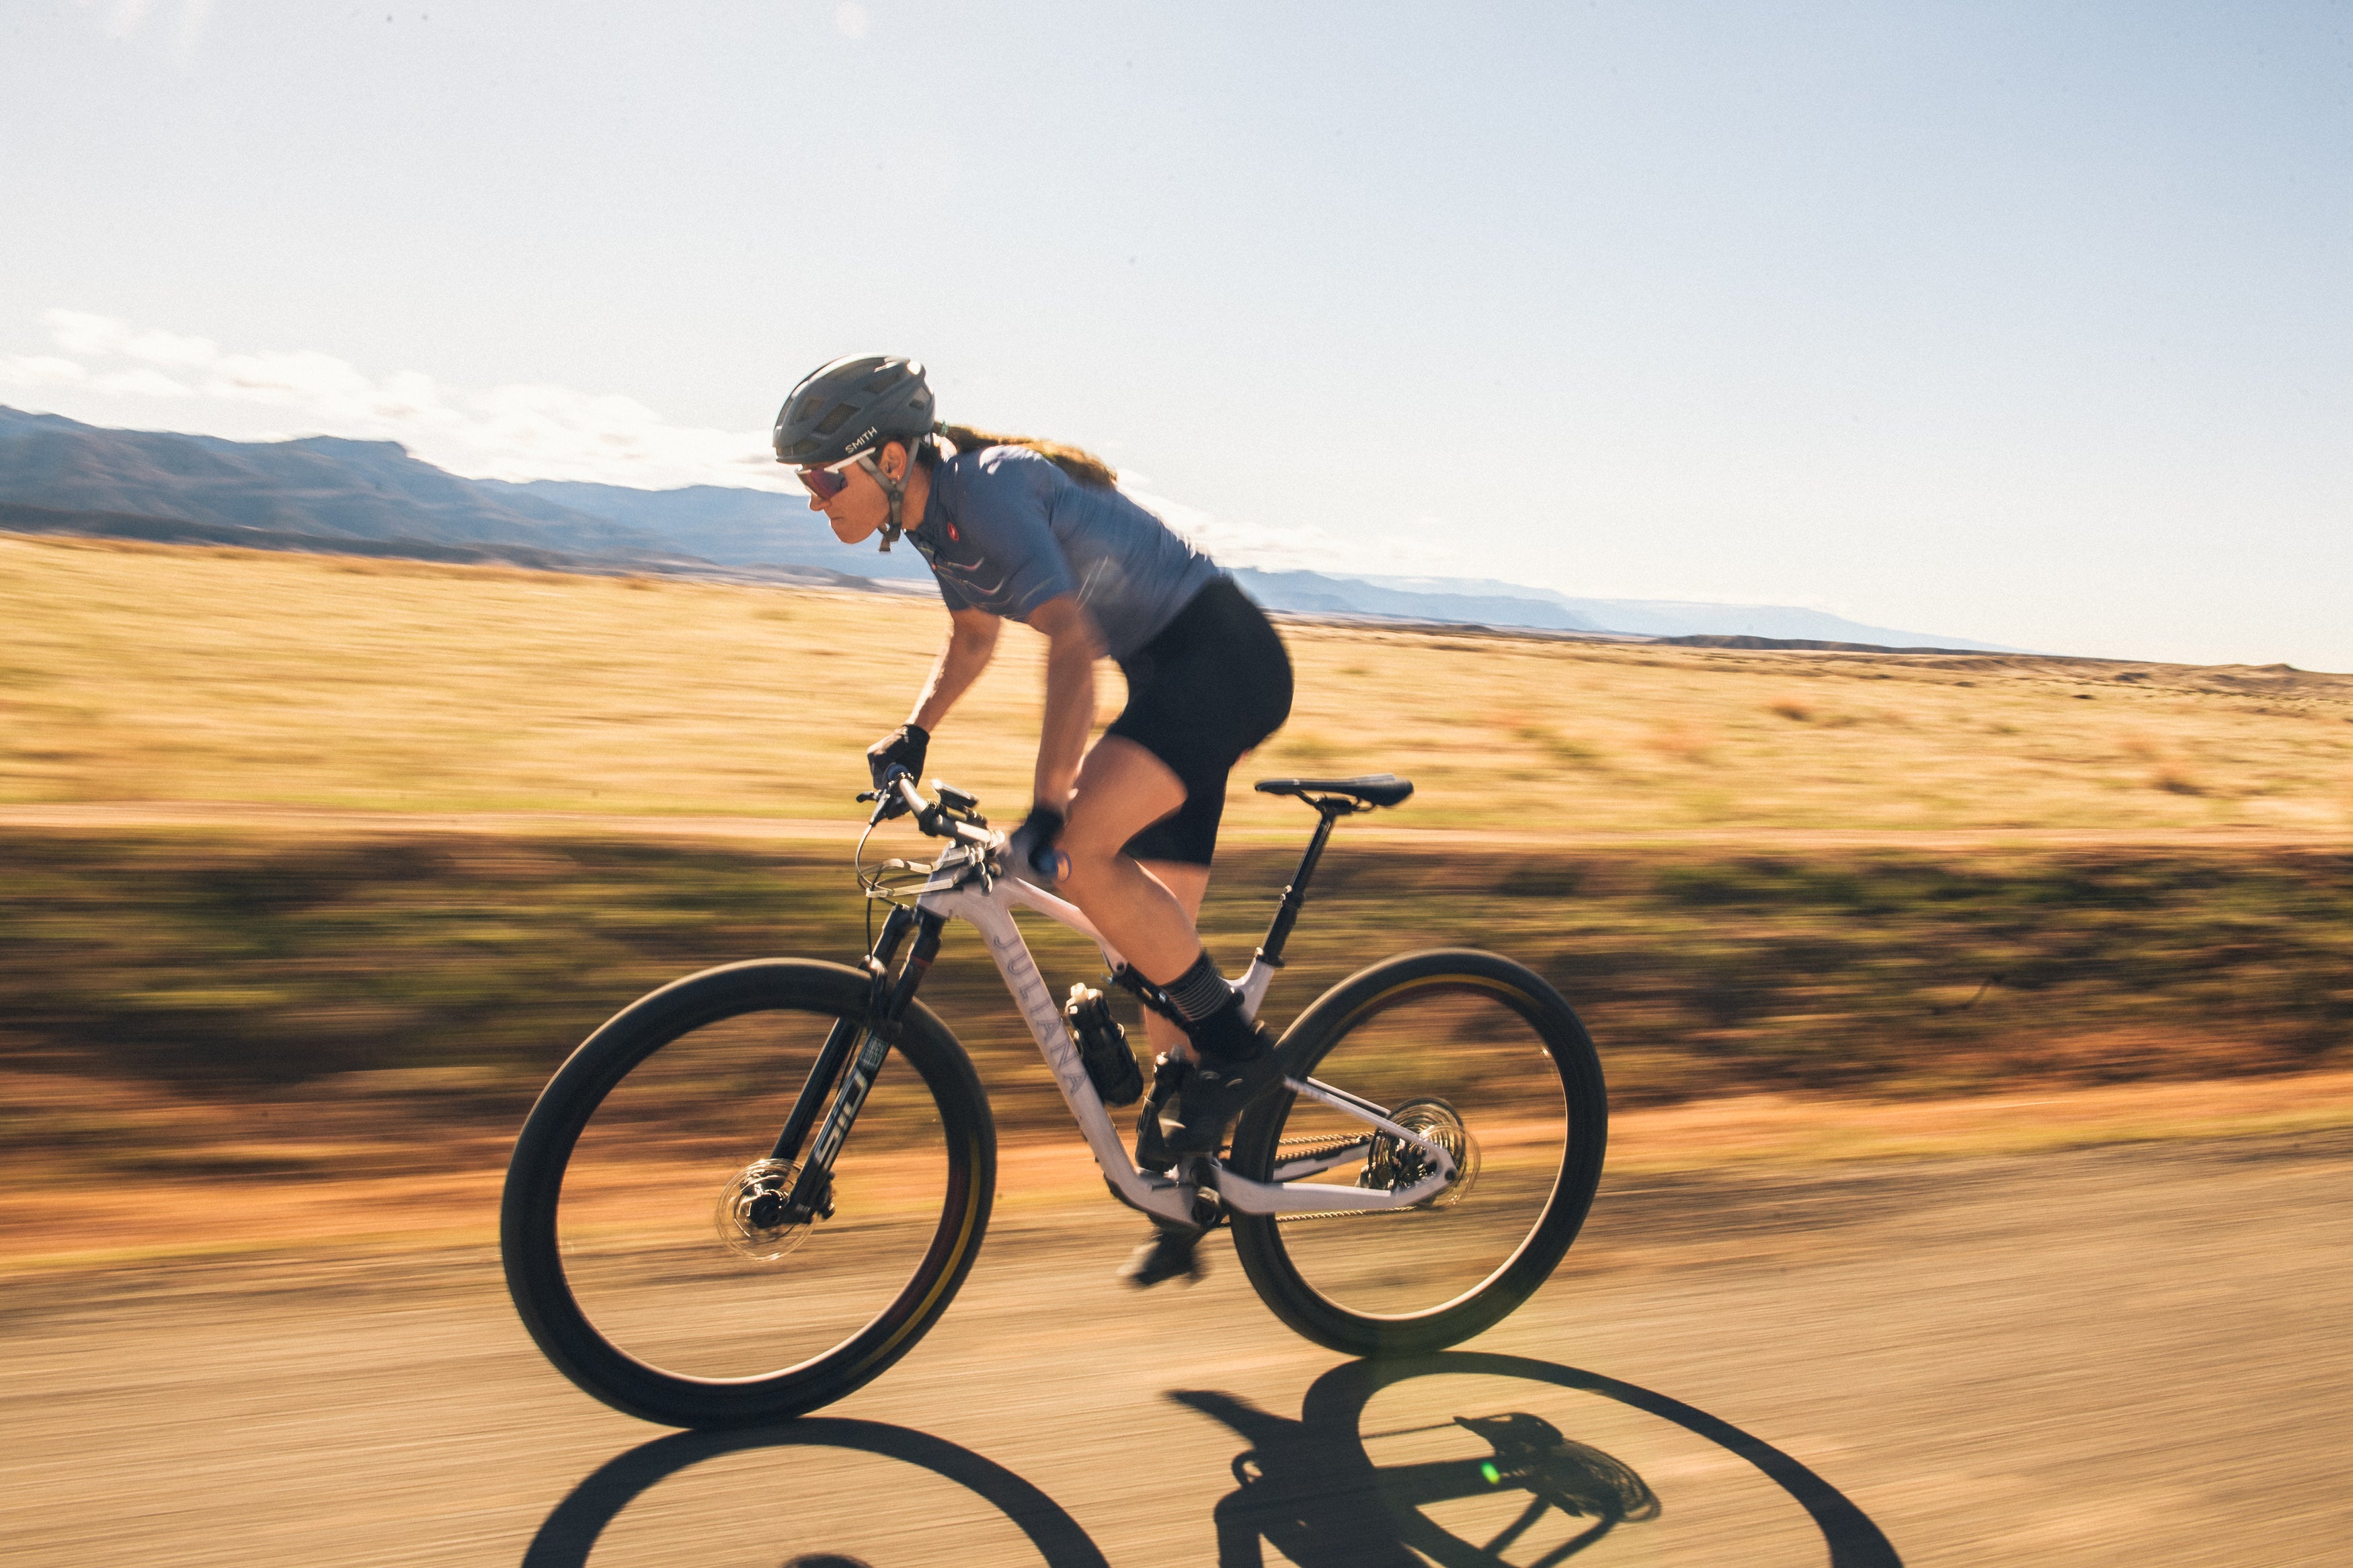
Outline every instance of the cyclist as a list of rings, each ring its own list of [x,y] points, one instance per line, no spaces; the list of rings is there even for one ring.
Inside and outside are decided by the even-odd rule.
[[[1159,987],[1185,1020],[1182,1029],[1147,1009],[1148,1037],[1184,1067],[1162,1118],[1163,1139],[1171,1155],[1215,1153],[1240,1111],[1281,1078],[1269,1030],[1249,1019],[1196,932],[1230,768],[1287,719],[1293,691],[1288,653],[1264,615],[1215,563],[1115,487],[1115,471],[1077,447],[938,423],[922,364],[907,358],[839,358],[795,386],[775,424],[774,445],[843,543],[906,536],[932,567],[951,619],[949,637],[907,720],[866,753],[877,785],[896,766],[920,776],[931,734],[990,660],[1004,618],[1024,622],[1048,637],[1045,707],[1030,813],[1009,848],[1037,879],[1071,900],[1141,975]],[[1139,1286],[1193,1272],[1199,1231],[1158,1227],[1122,1272]],[[1095,711],[1094,664],[1113,658],[1127,679],[1128,703],[1101,741],[1087,748]]]

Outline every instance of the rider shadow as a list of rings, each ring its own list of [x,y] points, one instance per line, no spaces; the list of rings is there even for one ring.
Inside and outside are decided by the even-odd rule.
[[[1214,1508],[1219,1568],[1261,1568],[1269,1544],[1299,1568],[1414,1568],[1427,1561],[1447,1568],[1505,1568],[1508,1552],[1551,1512],[1571,1521],[1576,1533],[1524,1566],[1550,1568],[1594,1545],[1620,1526],[1658,1518],[1661,1501],[1632,1468],[1599,1449],[1567,1438],[1550,1423],[1525,1412],[1456,1418],[1450,1422],[1489,1444],[1490,1457],[1375,1468],[1366,1449],[1361,1417],[1374,1394],[1408,1379],[1437,1375],[1522,1379],[1598,1395],[1681,1426],[1753,1466],[1806,1511],[1829,1548],[1831,1568],[1901,1568],[1901,1560],[1880,1530],[1852,1500],[1790,1456],[1736,1426],[1662,1394],[1596,1373],[1519,1357],[1475,1352],[1451,1352],[1395,1361],[1347,1363],[1321,1377],[1304,1396],[1301,1420],[1274,1415],[1225,1393],[1173,1391],[1169,1397],[1224,1423],[1252,1446],[1233,1462],[1237,1488]],[[1482,1543],[1463,1541],[1422,1511],[1433,1502],[1519,1491],[1530,1500],[1505,1529]]]
[[[522,1558],[522,1568],[585,1568],[600,1536],[619,1514],[646,1491],[692,1466],[728,1455],[760,1449],[803,1447],[852,1450],[917,1466],[962,1487],[1000,1512],[1026,1536],[1048,1568],[1108,1568],[1105,1557],[1071,1516],[1034,1484],[973,1451],[920,1431],[869,1421],[835,1418],[803,1418],[789,1424],[730,1431],[673,1433],[622,1453],[583,1479],[546,1519]],[[867,1568],[862,1560],[846,1553],[817,1551],[785,1559],[785,1568]],[[954,1543],[946,1543],[938,1561],[955,1560]]]

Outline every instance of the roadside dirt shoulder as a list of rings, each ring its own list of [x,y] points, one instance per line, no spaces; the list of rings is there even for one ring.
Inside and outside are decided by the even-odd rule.
[[[2135,1085],[2023,1095],[1896,1102],[1751,1095],[1620,1113],[1613,1118],[1607,1191],[1686,1194],[1703,1218],[1721,1205],[1706,1194],[1778,1190],[1793,1184],[1874,1180],[1941,1184],[1968,1163],[2148,1142],[2222,1151],[2306,1146],[2353,1150],[2353,1071],[2276,1078]],[[0,1279],[111,1270],[152,1262],[336,1251],[371,1257],[492,1245],[508,1137],[476,1129],[428,1148],[417,1170],[352,1176],[136,1181],[62,1168],[23,1170],[0,1195]],[[997,1224],[1055,1226],[1103,1206],[1101,1177],[1075,1136],[1009,1142],[1001,1147]]]

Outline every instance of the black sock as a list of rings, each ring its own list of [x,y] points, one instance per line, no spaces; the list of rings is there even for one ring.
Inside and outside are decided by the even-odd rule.
[[[1161,988],[1189,1026],[1219,1010],[1233,999],[1234,994],[1206,950],[1185,973]]]
[[[1197,1053],[1230,1064],[1255,1059],[1270,1049],[1264,1033],[1244,1016],[1240,995],[1231,994],[1225,1006],[1188,1026],[1189,1036]]]

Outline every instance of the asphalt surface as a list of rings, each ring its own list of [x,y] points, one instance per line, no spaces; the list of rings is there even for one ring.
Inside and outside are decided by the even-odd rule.
[[[1109,1278],[1134,1227],[1118,1210],[1009,1210],[949,1316],[898,1368],[820,1416],[758,1434],[670,1436],[595,1405],[547,1368],[516,1322],[489,1253],[251,1258],[20,1279],[0,1287],[0,1551],[11,1565],[660,1564],[902,1563],[1794,1563],[2341,1564],[2353,1561],[2353,1136],[2342,1133],[1745,1178],[1638,1179],[1605,1191],[1586,1239],[1550,1286],[1502,1327],[1448,1357],[1381,1367],[1349,1362],[1290,1335],[1258,1304],[1222,1240],[1208,1281],[1138,1296]]]

